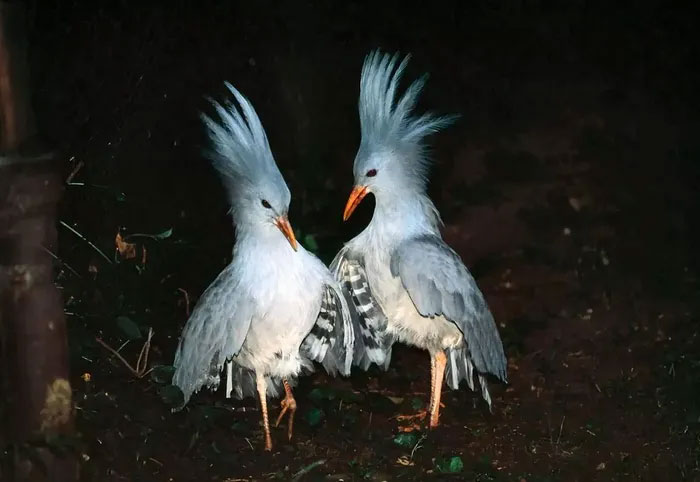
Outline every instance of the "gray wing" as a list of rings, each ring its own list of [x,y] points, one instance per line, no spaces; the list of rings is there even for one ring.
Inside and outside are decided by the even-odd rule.
[[[213,389],[217,389],[220,379],[220,375],[224,362],[239,352],[246,338],[256,307],[254,301],[248,298],[244,290],[239,289],[239,280],[230,264],[214,281],[202,295],[185,326],[176,352],[174,364],[175,370],[172,383],[184,393],[184,403],[173,411],[180,410],[189,400],[192,394],[197,392],[204,386]]]
[[[452,389],[457,387],[460,379],[465,378],[473,390],[472,369],[475,368],[480,377],[484,398],[491,404],[483,374],[490,373],[505,382],[507,378],[506,371],[506,360],[501,340],[493,317],[479,288],[457,253],[435,235],[427,235],[404,241],[392,254],[390,268],[393,275],[399,277],[419,313],[426,317],[442,316],[456,324],[463,334],[467,345],[462,352],[452,350],[448,353],[447,380]]]
[[[353,354],[354,338],[354,330],[348,306],[345,299],[336,283],[330,280],[330,284],[324,285],[322,300],[319,314],[317,320],[312,329],[302,343],[301,351],[310,359],[321,363],[329,374],[335,375],[339,372],[346,376],[350,375]]]
[[[372,362],[387,370],[391,357],[392,339],[386,334],[387,318],[381,306],[373,296],[365,272],[362,257],[350,251],[348,247],[344,247],[336,256],[330,266],[330,270],[341,285],[343,294],[349,308],[355,335],[353,364],[367,370]]]

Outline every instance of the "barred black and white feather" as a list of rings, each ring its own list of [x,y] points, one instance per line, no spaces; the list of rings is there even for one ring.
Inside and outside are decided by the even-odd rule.
[[[424,141],[426,136],[449,125],[456,117],[414,113],[420,92],[425,83],[426,75],[415,81],[400,95],[399,82],[411,56],[390,55],[376,51],[366,57],[360,79],[359,116],[362,138],[353,165],[355,195],[373,193],[376,202],[373,217],[367,228],[346,244],[331,268],[336,278],[342,280],[349,298],[354,304],[358,323],[356,347],[362,348],[358,361],[378,344],[375,360],[380,360],[394,341],[426,349],[432,356],[444,352],[448,357],[446,375],[448,386],[456,389],[462,379],[473,389],[478,378],[483,398],[491,404],[485,376],[490,373],[505,382],[507,364],[498,330],[484,298],[461,259],[441,238],[439,213],[427,194],[427,175],[430,162]],[[379,323],[374,317],[380,299],[383,318]],[[374,303],[369,303],[365,297],[369,289]],[[386,328],[376,331],[377,324]]]
[[[301,350],[309,359],[321,363],[329,374],[334,375],[339,372],[344,375],[349,375],[351,370],[354,344],[353,335],[354,331],[348,306],[340,290],[337,286],[330,285],[325,287],[318,319],[312,329],[303,342]]]
[[[213,103],[219,119],[202,116],[212,144],[208,154],[229,192],[236,232],[232,260],[202,295],[185,326],[175,355],[173,384],[182,390],[185,405],[194,393],[205,387],[216,389],[220,382],[220,373],[225,365],[227,369],[226,395],[240,397],[255,395],[264,390],[269,395],[278,395],[284,379],[293,386],[300,375],[313,371],[313,360],[320,361],[329,373],[350,374],[354,340],[352,320],[339,286],[324,263],[302,246],[291,245],[280,227],[280,221],[288,222],[290,192],[272,156],[264,129],[251,103],[227,82],[227,87],[237,102]]]
[[[392,341],[386,332],[387,324],[387,319],[380,305],[372,294],[361,260],[353,258],[345,249],[340,251],[330,266],[330,270],[343,286],[343,291],[353,316],[355,328],[355,340],[353,364],[366,370],[373,363],[387,370],[391,358],[391,349]]]

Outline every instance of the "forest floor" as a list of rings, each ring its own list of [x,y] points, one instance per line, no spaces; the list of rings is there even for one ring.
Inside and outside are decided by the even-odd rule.
[[[256,25],[260,11],[229,17],[227,7],[207,13],[145,7],[140,13],[73,8],[39,11],[33,61],[40,128],[66,162],[66,178],[72,172],[60,216],[102,252],[60,226],[58,283],[64,294],[70,334],[71,364],[83,479],[96,481],[287,480],[467,480],[490,481],[700,480],[700,342],[698,319],[698,280],[688,239],[691,219],[684,207],[695,201],[689,178],[697,179],[698,143],[691,134],[698,125],[686,118],[671,124],[668,105],[627,78],[587,73],[586,58],[557,57],[557,40],[518,44],[512,34],[508,53],[485,19],[466,30],[483,42],[456,41],[466,27],[456,21],[435,38],[379,35],[379,19],[366,19],[367,38],[351,27],[363,10],[352,1],[331,29],[314,31],[300,12],[298,26],[280,11]],[[287,442],[283,428],[273,430],[274,452],[264,453],[257,400],[229,401],[219,392],[197,394],[182,412],[171,413],[167,375],[182,326],[200,294],[228,262],[234,237],[222,188],[197,149],[202,140],[197,116],[206,95],[219,96],[223,79],[234,82],[257,107],[293,196],[291,219],[302,242],[326,261],[370,219],[372,202],[366,202],[347,226],[340,223],[343,201],[351,187],[351,163],[357,146],[356,89],[362,57],[371,46],[387,44],[416,54],[407,75],[431,71],[423,104],[441,112],[461,112],[464,120],[432,140],[437,164],[430,191],[445,220],[444,236],[468,264],[495,315],[508,357],[508,385],[490,382],[494,413],[467,386],[444,392],[440,427],[404,433],[396,415],[418,411],[428,401],[429,359],[425,352],[397,346],[389,371],[354,372],[350,378],[331,379],[321,371],[302,379],[295,393],[299,408],[293,441]],[[113,347],[134,368],[152,327],[148,363],[134,373],[95,339]],[[271,401],[273,419],[279,402]]]

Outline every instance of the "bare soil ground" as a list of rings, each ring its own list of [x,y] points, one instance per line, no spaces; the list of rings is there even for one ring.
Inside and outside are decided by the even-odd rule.
[[[105,252],[111,263],[67,230],[61,231],[59,285],[63,288],[71,334],[72,365],[83,479],[96,481],[285,480],[461,480],[497,481],[700,480],[700,338],[698,334],[698,284],[694,246],[698,180],[697,97],[686,97],[695,78],[683,69],[697,45],[683,42],[692,14],[651,3],[632,12],[619,7],[525,8],[480,1],[471,6],[420,6],[409,12],[404,5],[308,2],[282,7],[272,5],[199,7],[172,1],[167,7],[87,6],[67,3],[34,10],[33,67],[37,112],[44,136],[66,160],[66,175],[77,168],[74,180],[90,186],[68,186],[61,217]],[[230,402],[219,393],[199,393],[182,413],[170,413],[164,380],[151,374],[138,378],[94,340],[99,336],[134,365],[149,327],[154,329],[148,366],[170,364],[187,309],[228,260],[234,237],[219,181],[198,152],[202,139],[197,113],[206,107],[204,96],[221,94],[224,79],[235,83],[256,105],[293,194],[291,218],[303,242],[326,260],[370,219],[372,204],[361,207],[352,223],[340,224],[342,206],[351,186],[351,166],[359,136],[355,104],[362,56],[376,46],[415,54],[407,76],[431,72],[422,106],[442,112],[460,112],[463,120],[434,139],[436,167],[430,190],[445,220],[444,235],[468,263],[496,316],[509,360],[509,385],[492,384],[493,414],[467,387],[445,393],[440,428],[402,437],[395,415],[417,411],[427,400],[429,368],[427,353],[397,347],[389,372],[358,372],[348,379],[331,379],[321,372],[304,379],[295,392],[299,407],[294,441],[287,443],[283,428],[273,430],[274,453],[264,453],[257,401]],[[115,234],[160,233],[173,229],[164,239],[134,238],[136,257],[113,256]]]

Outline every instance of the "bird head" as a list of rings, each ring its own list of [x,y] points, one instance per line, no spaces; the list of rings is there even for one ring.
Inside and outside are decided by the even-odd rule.
[[[288,219],[288,211],[291,197],[290,192],[273,158],[266,134],[256,113],[249,101],[229,83],[224,83],[240,105],[240,110],[229,101],[225,106],[210,100],[220,119],[219,123],[203,113],[202,119],[207,129],[211,147],[206,153],[221,176],[229,194],[234,221],[239,229],[257,230],[270,228],[279,230],[287,239],[293,249],[297,251],[297,241]]]
[[[365,58],[360,81],[359,112],[361,131],[361,142],[354,161],[354,186],[345,208],[343,217],[346,221],[365,196],[372,191],[379,204],[384,200],[396,201],[404,197],[425,193],[429,161],[425,151],[424,138],[452,123],[457,116],[436,116],[429,113],[417,116],[412,113],[428,75],[415,80],[396,101],[396,95],[399,82],[411,55],[405,56],[399,64],[399,54],[392,55],[374,51]]]

